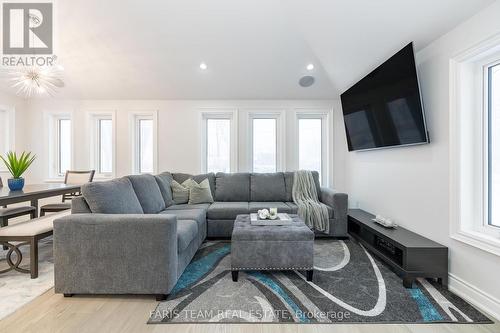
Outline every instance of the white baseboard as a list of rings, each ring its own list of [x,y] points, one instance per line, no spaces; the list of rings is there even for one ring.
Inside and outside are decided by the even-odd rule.
[[[449,290],[466,300],[472,304],[479,309],[483,311],[487,314],[492,317],[494,317],[490,319],[500,320],[500,300],[487,294],[487,293],[456,276],[450,273],[449,276]]]

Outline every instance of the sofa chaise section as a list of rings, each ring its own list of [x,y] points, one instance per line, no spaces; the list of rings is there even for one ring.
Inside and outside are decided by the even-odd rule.
[[[151,294],[164,295],[168,294],[206,237],[206,209],[196,209],[166,210],[168,204],[158,183],[158,179],[150,175],[124,177],[110,181],[89,183],[82,187],[82,197],[76,199],[72,204],[72,214],[54,222],[54,250],[56,278],[55,283],[56,292],[69,295],[76,294]]]

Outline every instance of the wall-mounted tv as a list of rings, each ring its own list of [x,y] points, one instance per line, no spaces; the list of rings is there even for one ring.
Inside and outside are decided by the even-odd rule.
[[[405,47],[341,95],[341,99],[349,151],[364,150],[430,143],[427,130],[414,57],[413,42]]]

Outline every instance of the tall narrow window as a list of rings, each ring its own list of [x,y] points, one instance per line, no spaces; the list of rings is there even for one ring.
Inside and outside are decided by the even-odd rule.
[[[109,174],[113,172],[113,121],[110,119],[97,119],[98,153],[98,170],[100,174]]]
[[[500,62],[495,65],[491,66],[487,69],[488,93],[488,98],[487,103],[488,105],[489,133],[488,143],[489,159],[488,167],[489,171],[489,182],[488,186],[489,198],[489,224],[500,228]]]
[[[71,170],[71,119],[61,118],[57,120],[57,169],[57,173],[61,176],[65,174],[67,170]]]
[[[323,139],[322,130],[322,118],[303,118],[298,120],[299,156],[299,169],[305,170],[318,171],[319,175],[319,179],[322,179],[322,156],[323,146],[322,137]]]
[[[44,114],[44,135],[46,140],[44,145],[46,148],[45,153],[48,163],[47,173],[48,179],[61,180],[65,173],[72,168],[72,126],[71,113],[56,111],[45,111]]]
[[[206,119],[206,172],[230,172],[231,166],[231,119],[215,118],[213,119]]]
[[[235,172],[238,170],[237,147],[237,134],[238,130],[237,123],[237,110],[230,109],[222,110],[203,109],[201,113],[202,126],[201,141],[201,168],[203,172]]]
[[[8,151],[8,142],[9,124],[7,114],[7,112],[3,110],[0,110],[0,154],[3,155]],[[1,169],[3,169],[3,166],[0,166]]]
[[[277,118],[254,118],[252,126],[252,142],[253,172],[277,172]]]
[[[154,123],[152,119],[138,119],[138,136],[137,134],[138,142],[138,161],[139,173],[153,173],[154,171]]]

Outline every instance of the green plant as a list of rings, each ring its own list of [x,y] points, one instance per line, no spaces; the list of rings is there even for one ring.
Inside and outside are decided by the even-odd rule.
[[[3,161],[7,167],[12,176],[16,179],[21,178],[22,174],[28,169],[33,162],[37,156],[31,154],[31,152],[23,152],[18,158],[15,152],[10,151],[6,154],[6,158],[0,155],[0,157]]]

